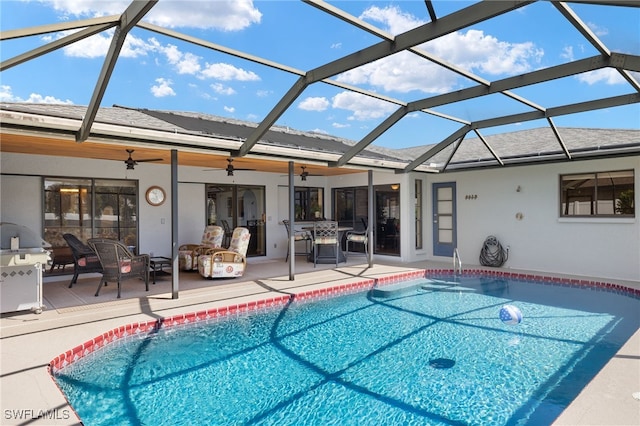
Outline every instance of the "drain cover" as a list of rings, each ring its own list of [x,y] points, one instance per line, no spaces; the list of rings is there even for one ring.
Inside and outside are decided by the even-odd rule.
[[[447,369],[452,367],[455,365],[455,361],[451,359],[443,358],[438,358],[429,361],[429,366],[433,368],[440,369]]]

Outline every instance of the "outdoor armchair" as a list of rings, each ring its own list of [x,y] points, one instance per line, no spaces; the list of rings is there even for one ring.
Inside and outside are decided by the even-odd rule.
[[[117,298],[121,298],[121,282],[130,279],[138,278],[144,280],[146,291],[149,291],[149,274],[150,258],[148,254],[136,255],[132,254],[125,245],[116,240],[102,239],[90,239],[88,242],[96,253],[99,259],[103,269],[102,273],[103,275],[95,294],[96,298],[98,296],[103,283],[112,282],[117,282]]]
[[[103,268],[97,255],[93,249],[84,243],[74,235],[66,232],[63,237],[71,250],[74,262],[74,274],[68,287],[71,288],[77,281],[79,273],[101,273]]]
[[[178,256],[180,270],[189,271],[198,269],[198,254],[203,251],[202,248],[218,248],[222,247],[224,235],[224,230],[222,227],[214,225],[205,226],[201,242],[198,244],[184,244],[179,247]]]
[[[239,277],[243,275],[246,268],[246,255],[250,240],[251,235],[248,229],[244,227],[239,227],[234,229],[229,248],[224,249],[216,248],[207,250],[198,257],[198,271],[202,277],[209,278]]]

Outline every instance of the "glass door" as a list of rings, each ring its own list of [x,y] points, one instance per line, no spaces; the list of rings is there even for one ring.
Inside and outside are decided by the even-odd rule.
[[[248,256],[259,256],[266,255],[265,210],[265,190],[264,186],[240,185],[224,185],[208,184],[206,188],[207,200],[206,206],[207,210],[206,215],[208,224],[221,226],[230,234],[235,228],[240,226],[248,228],[251,234],[250,242],[247,253]],[[224,240],[227,245],[230,241],[230,235]]]
[[[434,183],[432,188],[433,194],[433,250],[435,256],[443,256],[452,257],[457,242],[456,227],[456,186],[453,181],[448,183]]]
[[[389,255],[400,255],[400,197],[399,184],[375,186],[374,193],[376,210],[375,245],[375,253]]]

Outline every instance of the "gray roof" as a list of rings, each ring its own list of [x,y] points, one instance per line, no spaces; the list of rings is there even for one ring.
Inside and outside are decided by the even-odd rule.
[[[624,155],[637,155],[640,151],[640,130],[626,129],[558,128],[558,138],[549,126],[483,137],[487,144],[505,164],[511,163],[520,164],[551,158],[566,158],[563,143],[570,155],[601,156],[620,152]],[[116,106],[99,109],[95,121],[97,122],[136,128],[221,138],[242,141],[252,133],[258,124],[194,112],[150,110]],[[300,158],[307,158],[315,152],[346,153],[356,142],[319,133],[303,132],[288,128],[272,127],[258,143],[300,149]],[[457,149],[451,144],[423,159],[427,163],[442,171],[445,164],[449,170],[498,165],[497,161],[482,140],[476,137],[462,140]],[[73,105],[22,103],[4,103],[0,104],[1,110],[80,120],[86,112],[86,107]],[[438,145],[429,145],[400,149],[383,148],[371,145],[357,155],[363,157],[411,162],[431,151]],[[455,154],[449,159],[455,148]]]
[[[560,141],[550,127],[542,127],[507,133],[484,136],[484,140],[502,160],[521,159],[564,154],[560,139],[570,154],[589,153],[597,155],[621,148],[635,148],[635,154],[640,148],[640,130],[630,129],[599,129],[558,127]],[[476,137],[463,140],[451,160],[450,165],[465,163],[493,162],[494,158],[490,151],[480,139]],[[406,160],[411,161],[425,153],[436,145],[430,145],[402,149],[395,151],[396,155]],[[433,156],[427,161],[441,164],[446,162],[454,148],[449,146]]]
[[[201,113],[174,111],[165,111],[142,109],[138,109],[138,111],[160,120],[170,123],[182,130],[202,134],[236,139],[245,141],[259,124],[255,123],[229,119]],[[274,126],[263,136],[259,143],[292,148],[300,148],[312,151],[320,151],[339,154],[344,154],[355,142],[320,133],[304,132],[289,128]],[[393,156],[391,152],[386,155],[368,150],[364,150],[358,155],[362,157],[397,160],[398,156]]]

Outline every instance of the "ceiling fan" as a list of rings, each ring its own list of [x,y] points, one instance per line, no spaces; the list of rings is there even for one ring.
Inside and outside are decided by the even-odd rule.
[[[146,162],[161,161],[164,159],[160,158],[146,159],[141,159],[135,160],[131,157],[134,151],[133,149],[127,149],[128,154],[129,154],[128,158],[124,161],[127,170],[134,170],[134,167],[139,164],[137,163]]]
[[[227,176],[234,176],[234,171],[241,170],[254,171],[257,169],[245,168],[238,168],[233,165],[233,158],[227,158],[227,163],[228,163],[225,169],[223,169],[227,172]],[[204,169],[204,171],[219,170],[221,169]]]
[[[306,170],[307,166],[301,166],[302,171],[300,175],[302,181],[306,181],[308,176],[321,176],[323,175],[313,174],[310,173]],[[286,176],[288,175],[284,175],[282,176]]]

